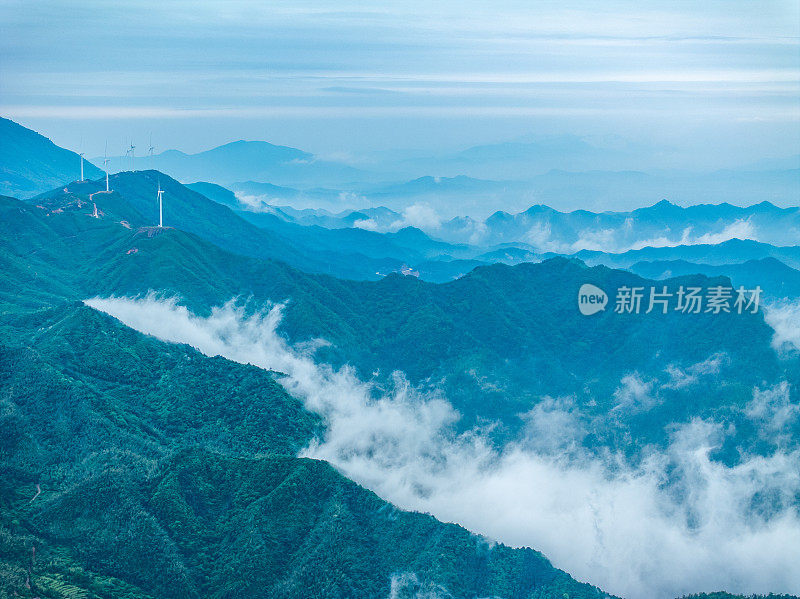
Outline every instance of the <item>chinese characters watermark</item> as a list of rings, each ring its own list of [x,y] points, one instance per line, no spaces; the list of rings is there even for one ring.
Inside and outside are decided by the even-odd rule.
[[[648,287],[640,286],[622,286],[617,289],[613,312],[617,314],[641,314],[678,312],[685,314],[758,313],[762,291],[759,285],[750,290],[742,286],[736,288],[720,285],[707,287],[681,286],[671,290],[665,285]],[[583,284],[579,290],[578,305],[581,313],[587,316],[605,310],[609,298],[602,289],[591,284]]]

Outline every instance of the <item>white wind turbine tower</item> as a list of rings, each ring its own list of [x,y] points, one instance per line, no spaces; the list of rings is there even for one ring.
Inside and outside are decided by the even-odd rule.
[[[109,181],[108,164],[110,160],[107,156],[107,140],[106,142],[106,147],[104,153],[104,161],[103,159],[104,168],[106,176],[106,192],[109,192]]]
[[[155,148],[152,144],[152,133],[150,136],[150,141],[148,150],[149,158],[150,168],[153,169],[153,153]]]
[[[160,187],[160,182],[159,180],[157,195],[158,200],[159,204],[159,223],[158,227],[163,229],[163,201],[162,197],[164,192]]]
[[[80,141],[79,150],[82,150],[78,153],[80,160],[80,182],[84,182],[84,158],[85,152],[82,151],[83,147],[83,140],[81,135]]]
[[[126,155],[130,155],[131,159],[131,171],[134,172],[135,170],[135,145],[134,145],[131,140],[130,148],[126,151]]]

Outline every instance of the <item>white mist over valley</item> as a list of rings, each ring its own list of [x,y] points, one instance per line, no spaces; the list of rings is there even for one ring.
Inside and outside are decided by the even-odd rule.
[[[310,410],[324,417],[325,432],[300,454],[330,462],[347,475],[402,508],[427,512],[508,544],[539,548],[560,568],[616,594],[634,599],[675,597],[687,592],[723,588],[747,594],[766,588],[788,593],[800,591],[800,517],[793,499],[800,490],[800,449],[779,439],[800,416],[800,408],[790,401],[787,384],[753,389],[751,402],[744,408],[749,418],[770,432],[775,444],[767,456],[745,455],[731,467],[709,457],[729,433],[717,421],[700,419],[665,425],[670,430],[668,447],[649,449],[635,466],[613,451],[588,453],[578,443],[586,433],[578,417],[582,407],[571,397],[545,398],[528,413],[524,435],[503,447],[495,447],[478,428],[458,435],[451,426],[460,418],[445,397],[419,393],[397,372],[393,389],[384,395],[347,368],[335,369],[314,359],[314,347],[292,347],[277,331],[282,315],[281,304],[251,315],[233,302],[213,308],[208,317],[198,317],[174,300],[150,295],[139,298],[93,298],[85,302],[141,332],[175,343],[185,343],[212,357],[216,355],[280,373],[277,379]],[[776,346],[797,342],[791,332],[800,329],[796,305],[773,312]],[[699,376],[715,376],[717,357],[683,372],[671,371],[671,385],[689,389]],[[654,391],[634,375],[619,383],[619,402],[640,401]],[[774,509],[758,508],[758,497],[772,496]]]
[[[793,0],[638,1],[312,0],[141,0],[131,3],[0,0],[0,558],[0,599],[800,599],[800,2]]]

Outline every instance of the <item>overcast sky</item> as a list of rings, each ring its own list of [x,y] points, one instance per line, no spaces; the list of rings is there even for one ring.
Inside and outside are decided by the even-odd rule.
[[[375,149],[415,148],[437,151],[537,134],[619,135],[640,143],[679,148],[689,164],[736,164],[800,152],[800,4],[796,0],[770,1],[545,2],[519,1],[280,2],[84,1],[0,1],[0,112],[76,150],[81,144],[90,156],[102,154],[106,138],[111,153],[120,153],[130,137],[145,147],[151,132],[156,147],[196,151],[237,139],[259,139],[290,145],[329,156],[354,157]]]

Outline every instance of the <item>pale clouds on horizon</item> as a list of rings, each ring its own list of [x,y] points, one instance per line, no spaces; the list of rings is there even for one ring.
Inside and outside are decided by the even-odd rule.
[[[0,44],[3,114],[55,133],[55,141],[74,147],[82,135],[98,154],[109,128],[141,137],[154,128],[168,132],[174,146],[192,152],[222,143],[221,130],[236,138],[244,131],[263,131],[261,138],[318,151],[361,150],[365,146],[432,148],[490,141],[535,132],[640,134],[644,125],[650,135],[668,136],[676,127],[704,125],[697,135],[747,135],[752,153],[795,148],[800,134],[800,110],[795,99],[800,88],[800,10],[791,2],[737,3],[612,2],[528,3],[507,0],[489,7],[479,2],[385,2],[367,6],[357,2],[329,3],[181,2],[143,2],[121,7],[98,1],[0,2],[0,17],[8,25]],[[220,121],[201,129],[190,123],[195,118]],[[107,130],[96,134],[88,124],[100,121]]]

